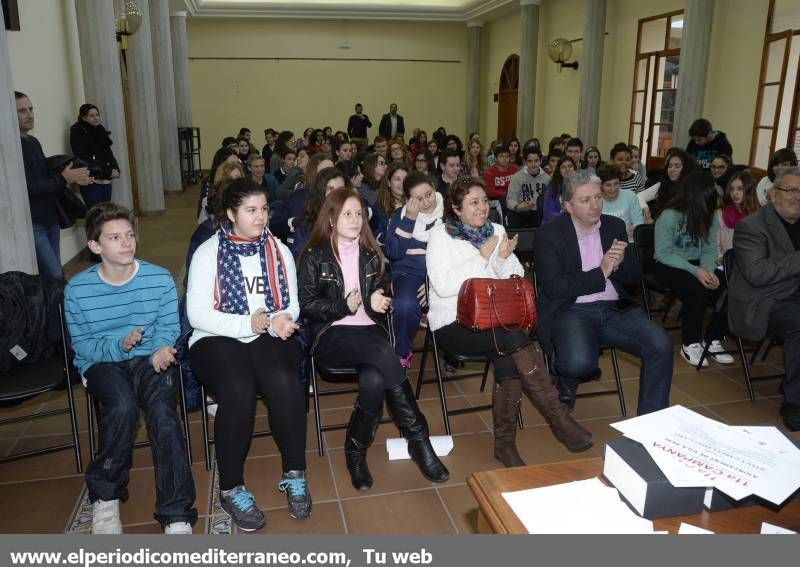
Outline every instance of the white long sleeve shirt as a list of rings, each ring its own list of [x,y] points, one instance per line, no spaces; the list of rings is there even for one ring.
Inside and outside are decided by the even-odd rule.
[[[190,347],[201,338],[212,336],[224,336],[247,342],[255,340],[259,335],[253,332],[251,326],[251,315],[259,308],[266,308],[264,294],[259,292],[259,285],[254,284],[263,277],[259,255],[239,256],[243,277],[254,285],[244,285],[250,314],[245,315],[224,313],[215,309],[214,289],[217,270],[217,255],[219,243],[218,232],[197,248],[190,265],[187,290],[187,315],[194,330],[189,340]],[[278,241],[278,247],[285,263],[290,302],[287,308],[277,312],[269,313],[270,318],[286,312],[294,322],[299,316],[299,306],[296,269],[293,257],[288,247]],[[270,325],[268,332],[275,337]]]

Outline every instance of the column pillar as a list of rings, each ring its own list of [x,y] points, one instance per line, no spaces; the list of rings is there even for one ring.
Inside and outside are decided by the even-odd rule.
[[[534,136],[534,106],[536,86],[536,72],[537,68],[539,36],[538,32],[539,24],[539,8],[540,0],[520,0],[521,10],[521,37],[517,110],[517,121],[516,136],[523,141]]]
[[[31,274],[38,273],[33,236],[29,202],[26,184],[17,115],[10,61],[5,26],[0,25],[0,200],[3,204],[0,208],[0,273],[11,271],[19,271]],[[2,9],[0,5],[0,20],[2,20]]]
[[[480,74],[481,52],[481,39],[483,23],[478,21],[467,22],[467,77],[466,134],[473,132],[479,131],[480,121]]]
[[[708,66],[711,29],[714,5],[714,0],[685,0],[683,35],[681,45],[680,66],[676,96],[676,105],[673,126],[673,146],[685,147],[689,140],[688,130],[695,119],[702,117],[706,75]]]
[[[129,37],[129,48],[127,52],[127,78],[128,82],[130,121],[132,130],[140,213],[145,215],[163,213],[165,208],[158,124],[157,112],[155,107],[156,93],[150,20],[150,7],[148,2],[137,2],[142,15],[141,25],[138,31]]]
[[[180,163],[180,153],[177,130],[178,126],[173,68],[172,44],[170,27],[169,0],[150,0],[150,20],[152,36],[152,57],[155,70],[156,102],[160,145],[161,167],[165,192],[177,192],[182,190]]]
[[[177,122],[179,127],[192,127],[191,99],[188,66],[188,45],[186,29],[186,20],[187,12],[179,11],[172,14],[170,18],[172,45],[172,54],[175,94],[177,110]]]
[[[586,12],[583,39],[583,54],[581,64],[581,79],[579,99],[578,124],[578,136],[583,142],[585,146],[597,146],[602,76],[605,25],[607,0],[585,0]]]
[[[76,11],[82,71],[86,101],[96,105],[100,110],[102,124],[110,131],[113,144],[112,149],[120,167],[120,177],[112,182],[112,201],[129,208],[133,207],[131,176],[127,131],[125,121],[121,71],[119,60],[119,50],[114,31],[114,15],[113,4],[109,2],[97,2],[93,0],[76,0]]]

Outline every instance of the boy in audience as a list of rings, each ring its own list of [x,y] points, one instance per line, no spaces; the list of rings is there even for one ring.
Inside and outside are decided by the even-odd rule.
[[[713,130],[711,123],[706,119],[701,118],[694,121],[689,130],[689,135],[691,140],[687,146],[686,150],[696,161],[699,166],[708,171],[711,161],[718,155],[725,155],[732,158],[732,148],[724,132]]]
[[[578,138],[570,138],[566,144],[565,154],[573,161],[576,170],[586,168],[582,161],[583,149],[584,146],[582,141]]]
[[[528,147],[524,152],[525,166],[512,176],[507,195],[508,221],[509,228],[519,228],[534,227],[539,225],[540,217],[537,210],[537,202],[552,178],[541,169],[541,150],[537,147]]]
[[[337,140],[335,149],[336,159],[336,163],[343,161],[352,160],[354,143],[353,145],[348,141],[341,141]]]
[[[274,176],[279,184],[284,182],[288,174],[296,165],[297,151],[288,147],[284,149],[282,156],[282,165],[275,171]]]
[[[437,182],[437,190],[443,197],[446,196],[451,183],[457,179],[461,170],[461,158],[457,151],[448,149],[444,149],[440,154],[439,159],[440,167],[442,172]]]
[[[548,161],[546,167],[544,168],[546,173],[552,176],[555,170],[560,159],[565,156],[564,152],[556,148],[553,148],[548,155],[547,158]]]
[[[376,136],[374,139],[374,153],[378,154],[387,159],[388,141],[387,139],[381,136]]]
[[[163,268],[135,259],[136,243],[130,211],[110,202],[96,205],[87,213],[86,227],[89,250],[100,256],[101,262],[76,275],[65,289],[65,316],[75,355],[74,361],[88,390],[100,403],[100,452],[88,467],[85,478],[93,508],[93,534],[122,534],[119,503],[128,499],[127,487],[140,406],[144,411],[155,469],[156,507],[155,516],[167,534],[190,534],[197,517],[194,482],[187,462],[184,441],[175,407],[178,377],[174,345],[180,331],[176,290],[171,274]]]
[[[275,149],[275,141],[277,133],[274,129],[270,128],[266,128],[264,132],[266,144],[263,146],[261,154],[265,161],[265,163],[269,163],[270,160]]]
[[[249,174],[252,179],[267,190],[268,202],[272,203],[277,200],[278,182],[277,177],[266,172],[266,164],[264,158],[257,154],[251,154],[248,159]],[[294,152],[294,150],[285,150],[290,151]]]
[[[496,161],[495,165],[485,171],[484,176],[487,188],[487,196],[491,199],[500,201],[504,217],[507,211],[506,198],[512,176],[517,173],[518,167],[514,164],[510,164],[510,154],[507,146],[503,145],[498,145],[494,150]]]
[[[237,144],[236,148],[240,163],[245,173],[245,174],[249,174],[248,158],[250,154],[250,145],[248,140],[244,137],[239,137],[237,140]]]

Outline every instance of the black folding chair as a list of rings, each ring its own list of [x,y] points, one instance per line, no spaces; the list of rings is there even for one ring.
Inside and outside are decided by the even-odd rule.
[[[634,247],[641,271],[641,288],[644,305],[648,317],[651,321],[653,313],[663,312],[662,323],[666,321],[671,308],[674,302],[674,295],[670,287],[657,279],[654,274],[656,262],[654,256],[655,239],[654,232],[655,224],[641,224],[634,227]],[[655,309],[651,307],[649,294],[651,290],[664,296],[667,302],[664,308]]]
[[[19,402],[66,385],[67,401],[66,407],[51,410],[38,413],[28,414],[0,420],[0,426],[15,423],[69,413],[72,442],[16,453],[0,458],[0,463],[46,454],[70,448],[74,450],[77,472],[81,473],[83,469],[71,372],[72,365],[68,352],[66,338],[67,336],[62,309],[59,305],[59,353],[32,364],[23,364],[8,372],[0,374],[0,402]]]

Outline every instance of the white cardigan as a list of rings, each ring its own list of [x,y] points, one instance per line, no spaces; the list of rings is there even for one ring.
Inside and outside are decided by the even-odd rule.
[[[472,278],[487,278],[504,279],[514,275],[524,275],[524,270],[516,256],[512,254],[505,260],[498,255],[499,241],[488,261],[480,255],[480,251],[467,241],[453,238],[446,232],[445,225],[441,224],[431,229],[426,256],[427,275],[430,281],[428,324],[433,331],[456,321],[458,293],[463,282]],[[494,223],[494,234],[500,237],[505,234],[505,229],[500,225]]]
[[[221,312],[215,309],[214,289],[217,270],[217,255],[220,236],[216,233],[196,249],[190,264],[187,291],[187,315],[194,330],[189,340],[190,346],[203,337],[221,336],[234,338],[242,342],[251,342],[260,336],[253,332],[251,326],[251,315],[232,314]],[[287,308],[279,312],[269,313],[270,319],[282,313],[287,313],[295,322],[299,315],[299,306],[296,267],[291,252],[282,242],[277,243],[285,263],[290,302]],[[262,276],[259,254],[239,257],[243,276],[252,280]],[[250,314],[260,307],[266,308],[264,295],[259,293],[254,285],[245,287]],[[269,326],[268,331],[272,336],[276,336]]]

